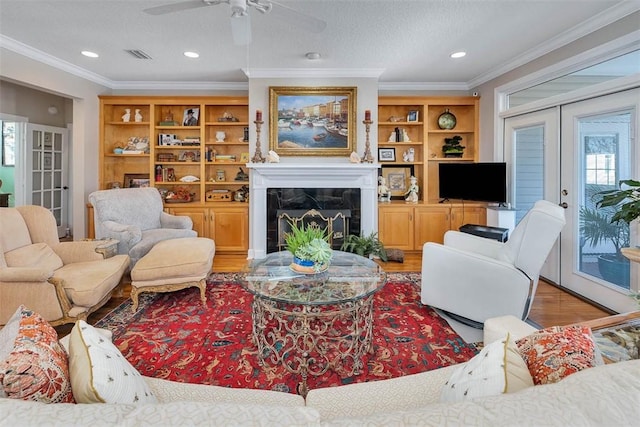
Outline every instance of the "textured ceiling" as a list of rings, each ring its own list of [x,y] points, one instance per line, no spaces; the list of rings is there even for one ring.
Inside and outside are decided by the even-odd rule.
[[[327,25],[322,33],[313,33],[295,22],[282,19],[275,14],[263,15],[251,8],[253,41],[247,48],[234,45],[231,37],[229,4],[220,4],[158,16],[145,14],[142,9],[181,1],[163,0],[146,1],[90,0],[0,0],[0,31],[5,45],[44,52],[54,61],[63,61],[112,82],[246,82],[247,78],[241,69],[379,69],[381,83],[423,83],[441,85],[480,83],[519,64],[518,59],[540,55],[597,28],[605,21],[621,14],[620,9],[628,10],[630,2],[640,9],[640,2],[612,0],[371,0],[283,0],[279,3],[326,21]],[[139,49],[151,56],[151,60],[134,59],[125,49]],[[463,49],[469,54],[461,60],[450,60],[449,53]],[[200,52],[200,58],[192,61],[181,54],[185,49]],[[98,59],[89,59],[79,54],[83,49],[100,53]],[[322,59],[308,61],[304,55],[310,51],[320,52]]]

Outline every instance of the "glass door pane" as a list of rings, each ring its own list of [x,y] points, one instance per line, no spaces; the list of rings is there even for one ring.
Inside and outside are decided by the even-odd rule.
[[[596,202],[600,199],[599,192],[616,188],[619,179],[630,178],[631,164],[630,150],[631,115],[629,111],[599,116],[584,117],[577,120],[581,145],[580,150],[581,181],[580,202],[580,222],[578,243],[578,271],[605,281],[612,285],[630,289],[630,261],[621,254],[620,249],[630,245],[630,227],[625,223],[611,223],[611,219],[616,211],[616,207],[596,208]]]

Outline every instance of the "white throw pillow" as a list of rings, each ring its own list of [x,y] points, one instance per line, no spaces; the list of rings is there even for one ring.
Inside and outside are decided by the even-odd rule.
[[[130,364],[115,345],[95,328],[82,320],[78,320],[70,333],[69,354],[70,374],[73,394],[77,403],[122,403],[126,404],[145,403],[156,403],[157,400],[138,371]]]
[[[479,354],[459,367],[451,376],[443,388],[441,394],[441,402],[458,402],[475,398],[513,392],[533,386],[533,381],[526,364],[520,355],[517,346],[508,333],[505,338],[496,341],[484,347]]]

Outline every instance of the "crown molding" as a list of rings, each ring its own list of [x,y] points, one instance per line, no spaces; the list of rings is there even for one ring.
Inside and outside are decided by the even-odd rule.
[[[466,91],[470,89],[469,85],[467,83],[459,82],[379,82],[378,86],[380,91],[455,91]]]
[[[627,16],[640,10],[640,3],[636,1],[625,1],[595,16],[536,47],[516,57],[511,61],[480,75],[469,81],[467,83],[470,88],[476,87],[530,62],[602,28]]]
[[[114,82],[102,76],[48,54],[18,41],[0,34],[0,47],[5,48],[9,50],[41,63],[45,64],[97,84],[111,88]]]
[[[344,77],[349,78],[378,78],[386,69],[352,69],[330,68],[290,68],[286,69],[282,68],[243,68],[242,70],[248,78],[340,78]]]
[[[248,82],[199,82],[177,81],[117,81],[112,83],[111,88],[115,90],[158,90],[165,91],[186,90],[190,91],[195,90],[210,90],[233,91],[248,91]]]

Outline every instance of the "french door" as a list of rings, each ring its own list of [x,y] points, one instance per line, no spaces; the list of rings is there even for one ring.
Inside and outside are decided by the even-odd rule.
[[[505,160],[508,165],[509,181],[511,184],[509,190],[509,199],[512,207],[515,211],[516,223],[531,209],[536,201],[543,199],[559,203],[559,170],[560,166],[559,151],[559,106],[543,110],[505,119]],[[560,282],[560,244],[556,242],[541,271],[542,276],[556,283]]]
[[[562,106],[561,121],[561,175],[560,182],[563,203],[567,206],[566,212],[567,224],[561,236],[561,285],[618,312],[630,311],[636,308],[635,303],[628,296],[631,289],[637,291],[639,286],[638,265],[619,255],[620,247],[638,244],[638,225],[610,224],[611,211],[596,208],[597,192],[615,188],[621,179],[640,178],[640,150],[638,143],[640,88]]]
[[[58,235],[62,237],[68,232],[68,191],[67,174],[68,144],[67,129],[41,125],[29,124],[27,128],[26,154],[26,180],[25,203],[42,206],[52,212],[56,220],[58,229]]]

